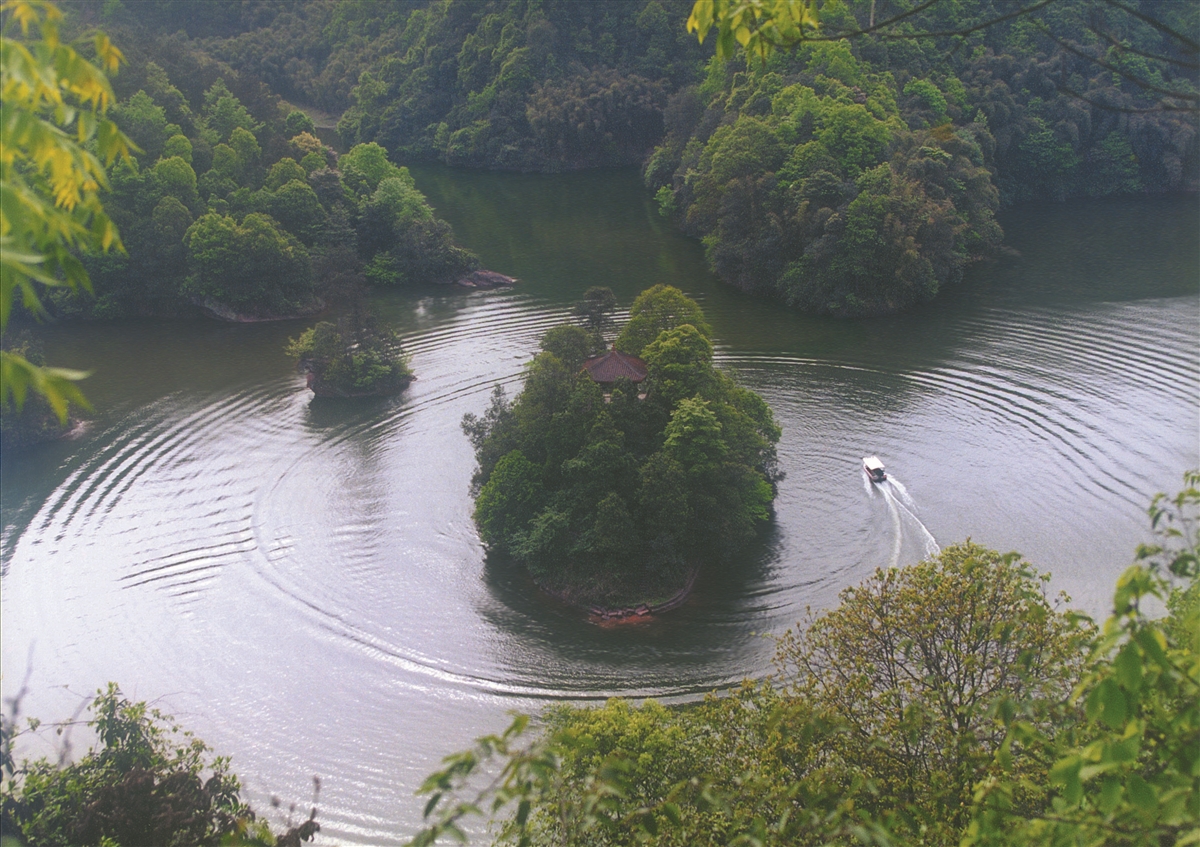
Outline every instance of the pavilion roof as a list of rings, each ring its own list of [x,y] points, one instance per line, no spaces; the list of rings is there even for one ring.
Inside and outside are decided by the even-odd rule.
[[[587,371],[595,382],[605,384],[616,382],[619,378],[627,378],[637,384],[646,379],[648,372],[646,363],[638,357],[622,353],[614,348],[600,355],[585,360],[582,364],[582,368]]]

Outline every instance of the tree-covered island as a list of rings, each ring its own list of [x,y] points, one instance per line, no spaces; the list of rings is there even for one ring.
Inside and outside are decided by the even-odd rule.
[[[298,368],[306,375],[306,385],[318,396],[333,397],[379,396],[398,393],[412,381],[413,375],[406,356],[401,351],[398,337],[392,330],[379,324],[373,315],[355,310],[337,322],[321,321],[287,343],[286,352],[297,359]]]
[[[714,367],[711,331],[698,305],[673,287],[660,285],[643,292],[632,305],[630,319],[608,352],[599,332],[568,325],[549,329],[526,372],[523,391],[510,403],[499,386],[484,416],[465,415],[462,426],[475,447],[479,466],[472,483],[475,500],[474,517],[482,539],[492,553],[510,556],[525,566],[538,586],[569,602],[597,609],[643,606],[648,609],[681,595],[702,563],[719,560],[751,540],[767,518],[776,489],[775,446],[781,432],[763,399]],[[579,313],[594,326],[600,322],[587,305],[598,301],[590,296]]]

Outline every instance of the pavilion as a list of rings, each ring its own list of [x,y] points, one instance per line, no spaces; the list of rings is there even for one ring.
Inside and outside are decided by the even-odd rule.
[[[613,348],[597,356],[589,358],[582,363],[582,367],[602,389],[606,395],[610,394],[614,384],[618,379],[625,378],[636,384],[643,382],[647,378],[648,372],[647,364],[640,358],[617,351],[614,344]]]

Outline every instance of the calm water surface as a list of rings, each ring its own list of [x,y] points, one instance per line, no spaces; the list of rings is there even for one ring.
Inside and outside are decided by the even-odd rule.
[[[444,755],[505,724],[507,709],[536,710],[550,700],[595,702],[612,695],[688,698],[769,671],[770,639],[880,566],[913,562],[938,546],[966,539],[1024,553],[1081,607],[1098,615],[1145,529],[1144,509],[1155,491],[1177,489],[1182,471],[1198,465],[1198,218],[1195,198],[1023,208],[1004,217],[1008,241],[1021,255],[974,271],[963,284],[929,307],[891,318],[851,323],[805,317],[723,287],[704,268],[701,248],[658,218],[632,171],[525,177],[420,168],[417,183],[488,267],[522,278],[511,292],[469,292],[432,287],[379,295],[377,308],[402,333],[420,379],[399,399],[341,404],[313,400],[280,348],[306,325],[225,326],[207,323],[74,327],[51,331],[47,352],[54,363],[95,369],[86,389],[98,412],[85,435],[2,463],[3,684],[9,698],[29,672],[25,713],[62,718],[107,679],[173,713],[233,761],[260,810],[271,793],[305,804],[313,773],[322,776],[321,821],[328,843],[398,843],[420,820],[413,789]],[[704,574],[689,606],[647,626],[603,630],[537,595],[520,575],[486,560],[470,520],[473,455],[458,423],[465,412],[482,410],[494,383],[515,390],[542,331],[566,319],[572,303],[591,285],[611,285],[623,304],[658,281],[677,285],[702,303],[714,327],[720,363],[768,399],[782,425],[782,481],[773,526],[730,572]],[[896,482],[879,490],[863,482],[859,457],[873,452],[885,461]]]

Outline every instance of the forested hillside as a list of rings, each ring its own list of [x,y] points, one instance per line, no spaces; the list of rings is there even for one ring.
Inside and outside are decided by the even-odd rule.
[[[1051,594],[1040,567],[967,541],[939,549],[898,477],[858,494],[851,448],[891,430],[906,468],[925,456],[948,525],[1040,538],[1079,585],[1108,580],[1113,564],[1083,538],[1114,523],[1158,465],[1195,456],[1194,422],[1195,252],[1176,250],[1187,291],[1143,288],[1129,305],[1063,287],[1065,308],[992,300],[951,332],[870,334],[849,323],[791,320],[787,333],[834,326],[875,346],[868,356],[828,334],[805,350],[770,350],[762,311],[735,316],[754,343],[726,346],[718,362],[743,370],[804,433],[776,454],[780,430],[766,402],[714,367],[713,333],[696,303],[663,284],[641,294],[610,352],[615,293],[592,287],[575,311],[585,325],[550,328],[515,400],[462,420],[478,459],[474,520],[485,545],[522,562],[539,585],[578,602],[630,602],[673,590],[700,558],[727,555],[763,528],[781,530],[680,621],[584,639],[552,620],[526,580],[510,580],[461,525],[465,497],[444,412],[514,375],[510,360],[557,309],[535,288],[526,316],[394,298],[424,321],[422,359],[438,365],[417,402],[326,414],[300,405],[273,365],[245,373],[262,348],[222,331],[205,346],[150,346],[109,327],[146,389],[108,396],[115,415],[84,440],[18,465],[4,446],[4,707],[0,716],[0,845],[301,844],[329,820],[333,838],[386,841],[419,825],[401,807],[372,808],[369,795],[403,785],[438,730],[477,710],[557,701],[529,741],[527,716],[443,763],[421,786],[424,822],[411,843],[467,842],[467,823],[489,815],[498,843],[596,845],[1192,845],[1200,843],[1200,471],[1186,472],[1181,493],[1151,501],[1150,531],[1115,584],[1102,627]],[[1195,5],[1058,0],[974,30],[972,20],[1018,6],[934,0],[886,34],[839,37],[899,8],[886,0],[820,7],[826,40],[737,63],[674,61],[674,7],[658,2],[186,2],[77,2],[63,32],[49,3],[3,4],[2,406],[5,414],[36,394],[61,427],[83,373],[42,367],[40,352],[7,332],[48,300],[57,316],[160,318],[197,310],[237,322],[302,316],[336,298],[346,320],[310,327],[286,348],[334,396],[400,390],[411,378],[392,329],[370,316],[362,286],[445,281],[473,265],[400,163],[415,156],[548,171],[638,158],[661,211],[699,239],[726,280],[820,313],[871,315],[926,300],[1003,244],[994,214],[1006,203],[1196,188],[1193,86]],[[130,672],[129,684],[177,701],[256,763],[255,784],[320,766],[343,799],[288,812],[278,835],[250,810],[229,762],[153,707],[105,686],[58,724],[26,717],[21,700],[49,680],[60,694],[111,667]],[[270,90],[287,87],[299,105],[350,96],[342,146],[322,143],[314,119]],[[753,667],[747,641],[808,601],[818,608],[773,641],[774,674]],[[236,372],[220,385],[148,373],[187,358]],[[901,508],[928,537],[925,560],[903,567]],[[317,39],[305,62],[271,72],[264,58],[285,56],[288,32]],[[894,537],[893,560],[859,582],[856,566]],[[771,521],[780,459],[789,461],[788,511]],[[555,39],[587,29],[595,63]],[[71,729],[86,721],[96,744],[72,757]],[[130,59],[88,27],[109,25]],[[616,690],[642,701],[585,705]],[[625,244],[605,229],[593,256]],[[1130,262],[1124,276],[1151,277],[1154,265]],[[837,521],[845,540],[813,530]],[[846,587],[831,604],[820,583]],[[1036,358],[1016,355],[1049,335]]]
[[[298,103],[336,114],[343,143],[379,142],[400,160],[433,159],[460,166],[547,172],[638,162],[665,213],[705,244],[710,265],[727,283],[779,297],[802,310],[856,316],[892,311],[932,298],[974,262],[994,255],[1004,238],[994,216],[1001,206],[1023,201],[1197,189],[1199,168],[1195,109],[1163,92],[1196,92],[1194,45],[1185,34],[1197,30],[1196,9],[1189,4],[1142,4],[1130,10],[1089,0],[1057,0],[1020,15],[1017,4],[937,2],[876,33],[832,40],[904,11],[902,3],[834,0],[818,5],[820,31],[830,40],[772,54],[718,61],[684,29],[691,0],[604,0],[586,4],[561,0],[432,0],[402,3],[221,3],[221,16],[188,3],[146,2],[133,7],[107,6],[109,19],[148,35],[171,32],[170,49],[203,52]]]
[[[68,295],[57,299],[58,313],[108,318],[130,315],[176,315],[196,307],[225,319],[278,317],[315,312],[326,299],[345,299],[363,276],[374,282],[449,281],[478,265],[474,256],[454,246],[448,224],[437,219],[405,168],[397,167],[378,144],[357,145],[341,156],[316,138],[314,123],[304,113],[290,109],[266,88],[190,51],[176,51],[168,44],[134,42],[129,68],[116,78],[114,120],[140,150],[112,169],[106,208],[120,229],[127,253],[87,258],[96,298]]]

